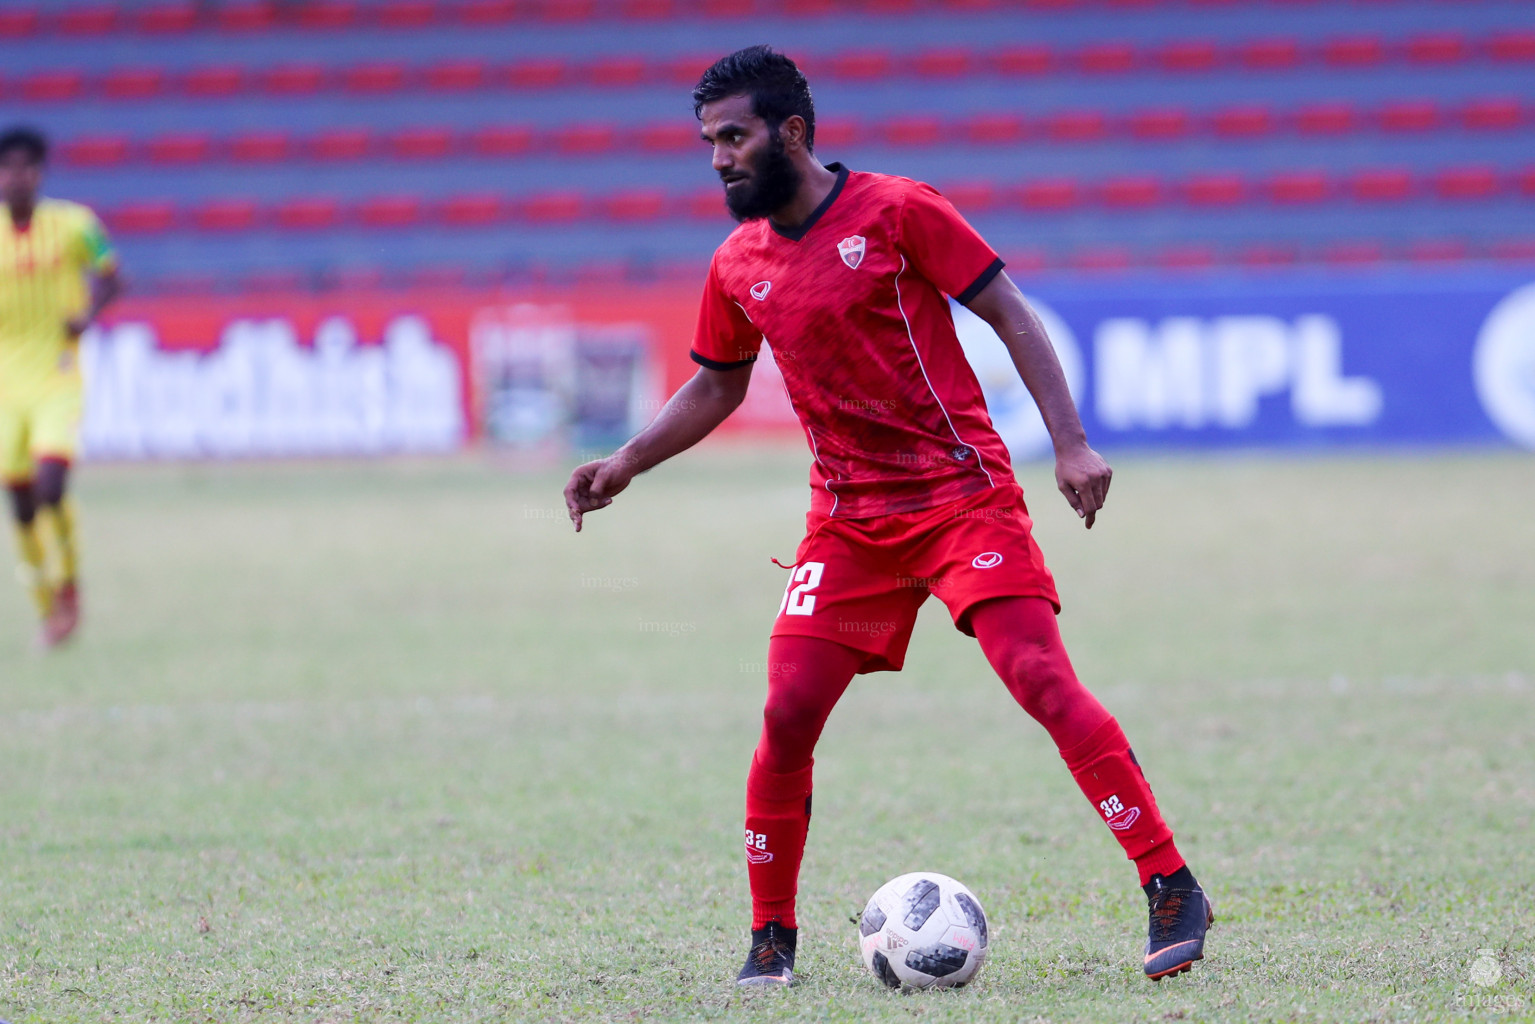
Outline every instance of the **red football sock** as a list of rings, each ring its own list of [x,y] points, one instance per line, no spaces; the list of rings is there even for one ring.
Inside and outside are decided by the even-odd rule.
[[[1099,812],[1128,857],[1136,863],[1141,885],[1146,885],[1154,874],[1169,875],[1185,864],[1174,845],[1172,832],[1161,816],[1151,789],[1118,723],[1111,718],[1086,739],[1061,754],[1083,793]]]
[[[796,928],[795,905],[798,876],[810,819],[812,780],[812,765],[788,774],[767,773],[754,757],[747,784],[745,831],[745,848],[752,901],[752,929],[759,929],[775,918],[786,928]]]

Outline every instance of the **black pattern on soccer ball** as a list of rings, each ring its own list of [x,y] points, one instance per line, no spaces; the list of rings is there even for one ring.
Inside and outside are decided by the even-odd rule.
[[[940,978],[955,973],[964,967],[969,954],[967,950],[942,943],[938,943],[929,947],[908,951],[905,960],[906,966],[935,978]]]
[[[985,916],[978,904],[969,896],[963,893],[959,893],[954,896],[955,901],[964,912],[968,923],[977,936],[980,947],[984,948],[988,942],[988,928]]]
[[[905,896],[906,913],[904,917],[904,926],[913,931],[918,931],[923,927],[939,905],[941,893],[938,885],[930,880],[923,879],[912,886]]]
[[[883,953],[877,952],[872,957],[874,973],[888,988],[901,988],[901,981],[894,971]]]
[[[860,922],[860,935],[866,937],[879,931],[886,924],[887,914],[876,904],[871,902],[865,911]]]

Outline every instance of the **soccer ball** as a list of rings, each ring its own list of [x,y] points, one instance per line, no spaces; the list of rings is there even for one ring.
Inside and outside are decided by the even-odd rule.
[[[859,924],[861,950],[866,967],[890,988],[923,989],[931,987],[958,987],[970,982],[985,961],[989,949],[987,919],[975,895],[964,885],[946,875],[930,872],[917,872],[902,875],[884,884],[869,900]]]

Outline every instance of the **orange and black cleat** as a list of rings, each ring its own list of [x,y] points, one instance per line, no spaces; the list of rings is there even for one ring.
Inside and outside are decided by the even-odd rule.
[[[792,984],[797,940],[797,929],[788,929],[776,920],[771,920],[761,929],[752,931],[752,946],[737,979],[737,985],[742,987],[785,986]]]
[[[1156,874],[1145,887],[1148,894],[1150,910],[1149,931],[1144,960],[1144,973],[1154,981],[1190,970],[1194,962],[1203,959],[1205,933],[1215,920],[1213,904],[1184,867],[1170,879]]]

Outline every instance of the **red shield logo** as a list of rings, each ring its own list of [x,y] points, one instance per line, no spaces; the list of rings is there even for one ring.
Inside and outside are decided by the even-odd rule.
[[[856,235],[843,239],[838,245],[838,252],[845,264],[851,268],[856,269],[860,264],[864,255],[866,240],[864,236]]]

